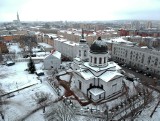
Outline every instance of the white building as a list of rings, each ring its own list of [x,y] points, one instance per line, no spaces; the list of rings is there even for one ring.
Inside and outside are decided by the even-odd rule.
[[[80,44],[70,41],[65,40],[67,39],[62,39],[58,38],[60,39],[55,39],[54,42],[54,46],[55,50],[59,51],[61,54],[71,59],[75,58],[77,54],[77,49],[79,45]]]
[[[44,64],[43,62],[44,66],[44,69],[47,69],[45,70],[50,69],[56,69],[60,67],[61,61],[61,53],[57,51],[55,51],[53,52],[44,59]]]
[[[123,63],[129,64],[128,65],[138,69],[143,70],[150,73],[155,74],[156,74],[160,75],[160,52],[158,51],[146,48],[139,47],[131,45],[119,44],[113,44],[112,49],[112,58],[118,62]]]
[[[44,51],[49,52],[53,49],[53,46],[50,45],[46,43],[38,43],[39,47],[40,45],[42,49],[43,48]]]
[[[95,40],[91,46],[89,50],[89,48],[85,40],[82,35],[82,39],[80,40],[78,52],[78,57],[74,58],[73,65],[72,63],[73,72],[75,79],[75,84],[77,88],[91,100],[95,102],[96,102],[100,101],[104,99],[108,99],[112,97],[116,96],[121,93],[122,85],[122,81],[124,77],[119,71],[120,71],[121,67],[116,64],[117,63],[112,62],[108,62],[108,49],[104,41],[103,42],[99,36],[98,40]]]

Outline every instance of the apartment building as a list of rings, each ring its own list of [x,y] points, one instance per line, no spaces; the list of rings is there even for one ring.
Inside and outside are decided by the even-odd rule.
[[[101,30],[95,31],[91,30],[93,31],[89,30],[84,30],[84,36],[88,44],[90,45],[94,42],[92,41],[96,40],[100,35],[102,39],[110,38],[114,37],[118,37],[119,35],[119,33],[112,29],[108,30]],[[75,43],[79,42],[79,41],[81,37],[81,30],[72,29],[70,30],[62,30],[58,31],[58,36],[62,36],[66,39],[70,41],[77,42]]]
[[[146,48],[141,48],[136,46],[123,44],[113,44],[112,47],[112,53],[111,55],[113,59],[114,60],[118,62],[126,64],[134,68],[145,71],[146,72],[153,74],[160,75],[160,52],[158,51]]]
[[[72,41],[68,41],[65,39],[58,38],[54,40],[54,49],[60,52],[62,55],[67,57],[71,59],[71,60],[77,56],[77,51],[79,44]]]

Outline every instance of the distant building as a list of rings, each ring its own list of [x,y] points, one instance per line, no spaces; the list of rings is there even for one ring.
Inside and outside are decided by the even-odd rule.
[[[150,36],[153,37],[160,37],[160,30],[149,30],[151,29],[147,30],[140,30],[126,29],[123,29],[119,30],[120,37],[121,36],[138,36],[136,35],[144,37]]]
[[[152,22],[150,21],[149,20],[146,24],[146,29],[151,29],[152,27]]]
[[[44,64],[44,69],[48,70],[49,69],[56,69],[60,67],[61,61],[61,53],[57,51],[54,51],[54,49],[51,53],[51,54],[44,58],[43,63],[44,61],[43,66]]]
[[[8,53],[9,52],[7,46],[5,45],[7,44],[1,41],[0,42],[0,53]]]
[[[139,21],[133,21],[131,27],[132,25],[132,29],[139,30],[141,26]]]
[[[21,24],[18,12],[17,13],[17,19],[12,21],[14,22],[13,23],[17,26],[21,26]]]

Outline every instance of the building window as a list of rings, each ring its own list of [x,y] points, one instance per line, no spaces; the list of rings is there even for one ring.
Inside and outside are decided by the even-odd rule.
[[[99,58],[99,64],[102,64],[102,58]]]
[[[114,46],[114,55],[116,52],[116,48]]]
[[[149,56],[148,59],[148,64],[150,64],[151,58],[151,56]]]
[[[106,57],[104,57],[104,63],[106,63]]]
[[[125,56],[127,59],[127,52],[128,54],[127,50]]]
[[[91,60],[91,64],[92,62],[92,55],[91,58],[90,57]]]
[[[103,89],[103,85],[101,85],[101,89]]]
[[[99,96],[99,99],[101,99],[101,93]]]
[[[80,80],[79,82],[79,89],[81,90],[82,85]]]
[[[138,52],[136,55],[136,61],[138,58]]]
[[[90,88],[92,88],[92,82],[90,85]]]
[[[116,92],[117,84],[113,84],[115,85],[112,85],[112,89],[113,93]]]
[[[156,67],[158,64],[158,58],[156,58],[155,61],[154,65],[155,64]]]
[[[81,56],[81,50],[79,50],[79,56]]]
[[[94,61],[95,65],[97,62],[97,58],[95,56]]]
[[[84,54],[84,56],[87,56],[86,51],[85,49]]]
[[[132,60],[132,55],[133,57],[132,53],[133,54],[131,50],[130,56],[130,60]]]

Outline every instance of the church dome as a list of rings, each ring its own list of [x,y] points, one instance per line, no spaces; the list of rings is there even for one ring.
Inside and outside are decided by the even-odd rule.
[[[98,53],[97,54],[103,53],[107,53],[108,52],[108,48],[106,43],[100,38],[102,37],[98,37],[98,39],[94,41],[92,45],[90,47],[90,52],[92,53],[96,53],[94,54]]]

